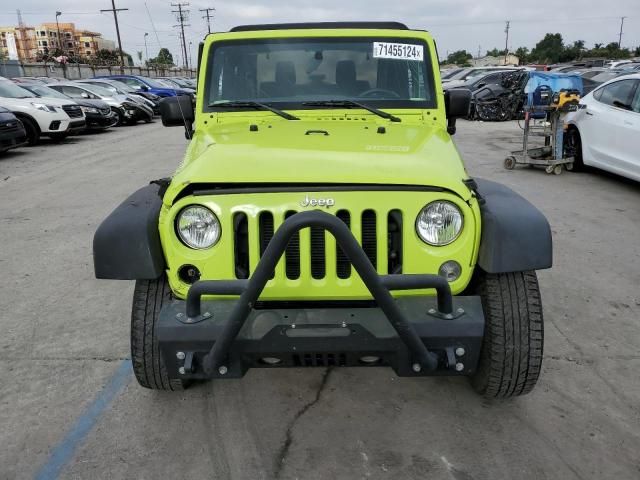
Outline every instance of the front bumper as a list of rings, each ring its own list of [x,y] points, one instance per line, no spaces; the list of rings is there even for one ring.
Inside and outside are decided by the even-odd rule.
[[[98,129],[102,129],[110,127],[114,125],[118,122],[118,117],[116,113],[111,110],[108,115],[90,113],[86,115],[87,128]]]
[[[13,148],[16,148],[27,143],[26,131],[18,120],[12,120],[14,121],[0,123],[0,152],[3,152]]]
[[[469,375],[474,373],[479,359],[484,329],[484,317],[479,297],[452,297],[449,285],[444,278],[433,275],[378,275],[365,253],[345,224],[335,216],[319,211],[297,213],[287,219],[274,234],[250,279],[246,280],[197,281],[190,289],[186,301],[175,300],[164,306],[160,313],[156,332],[159,345],[169,377],[184,379],[237,378],[253,367],[344,366],[390,366],[401,376],[450,375]],[[329,308],[320,303],[285,308],[282,303],[274,302],[263,308],[256,308],[260,295],[290,240],[299,230],[311,226],[324,228],[333,235],[372,295],[375,306],[340,306]],[[436,289],[437,295],[393,299],[390,290]],[[239,300],[207,300],[206,295],[239,295]]]

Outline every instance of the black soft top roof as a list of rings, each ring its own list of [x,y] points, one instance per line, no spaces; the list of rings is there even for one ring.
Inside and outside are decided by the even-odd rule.
[[[237,26],[231,29],[230,32],[240,32],[250,31],[273,30],[306,29],[382,29],[405,30],[410,30],[405,24],[398,22],[319,22],[315,23],[292,23],[270,24],[247,25]]]

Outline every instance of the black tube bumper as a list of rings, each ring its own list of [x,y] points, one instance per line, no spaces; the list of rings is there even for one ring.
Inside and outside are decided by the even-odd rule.
[[[393,368],[398,376],[470,375],[475,372],[480,354],[484,329],[484,315],[479,297],[454,297],[454,312],[449,319],[437,312],[437,301],[433,296],[397,298],[395,302],[423,344],[436,358],[435,369],[422,368],[408,347],[400,338],[382,310],[376,307],[338,307],[280,308],[257,309],[252,311],[218,367],[207,373],[203,367],[205,359],[214,345],[222,336],[236,302],[232,300],[202,301],[202,320],[191,323],[186,315],[186,301],[175,301],[162,308],[156,333],[164,363],[171,378],[192,379],[241,378],[249,368],[264,368],[326,366],[384,366]]]
[[[379,275],[346,225],[333,215],[318,210],[294,214],[284,222],[271,239],[250,279],[246,280],[198,281],[189,289],[186,302],[174,302],[162,309],[158,326],[158,341],[171,378],[203,378],[240,376],[250,367],[262,364],[274,366],[300,366],[310,364],[359,365],[383,364],[393,367],[399,375],[420,375],[442,373],[471,374],[476,367],[484,329],[484,318],[478,297],[457,297],[455,305],[448,282],[442,277],[434,275]],[[300,230],[312,226],[320,227],[331,233],[372,295],[377,308],[346,308],[327,311],[320,308],[254,310],[259,297],[293,235]],[[435,289],[437,298],[427,296],[394,300],[391,290]],[[208,311],[203,309],[202,297],[208,295],[239,295],[239,300],[207,302]],[[467,363],[457,360],[466,356]]]

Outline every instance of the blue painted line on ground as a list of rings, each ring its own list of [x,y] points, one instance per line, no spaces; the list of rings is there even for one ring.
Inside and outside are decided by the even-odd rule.
[[[48,459],[35,476],[35,480],[52,480],[58,478],[62,470],[74,456],[75,452],[98,421],[104,412],[129,380],[132,369],[131,360],[124,360],[116,370],[105,387],[77,420],[71,429],[65,436],[53,449]]]

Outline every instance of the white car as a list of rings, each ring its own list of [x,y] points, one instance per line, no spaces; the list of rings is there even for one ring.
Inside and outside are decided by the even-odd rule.
[[[597,167],[635,180],[640,182],[640,74],[632,74],[615,78],[598,87],[581,99],[578,110],[567,116],[569,146],[575,150],[575,159],[574,168],[579,169],[584,165]]]
[[[40,97],[0,76],[0,106],[10,110],[23,124],[27,133],[27,138],[30,145],[37,144],[41,136],[47,136],[55,140],[62,140],[69,135],[85,128],[86,124],[85,116],[80,106],[71,100],[63,100],[58,98]]]

